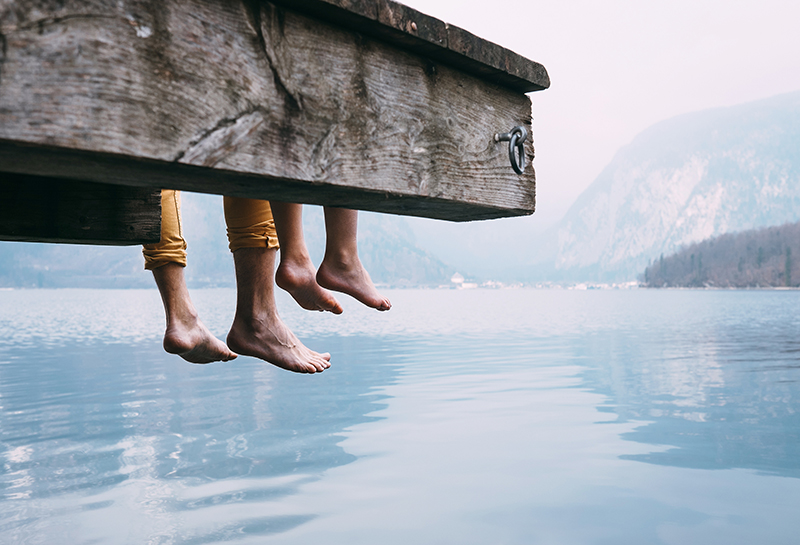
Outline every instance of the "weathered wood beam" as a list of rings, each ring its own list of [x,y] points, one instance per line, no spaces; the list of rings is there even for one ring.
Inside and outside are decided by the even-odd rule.
[[[36,242],[58,242],[117,245],[132,245],[158,242],[160,238],[161,212],[160,191],[147,188],[130,187],[6,173],[0,175],[0,240]]]
[[[461,69],[482,79],[502,85],[520,92],[529,92],[547,89],[550,85],[549,76],[544,66],[498,45],[478,37],[465,30],[432,17],[392,0],[274,0],[282,5],[398,45],[402,48]]]
[[[530,214],[535,208],[535,176],[532,167],[518,177],[509,165],[507,144],[494,142],[494,134],[522,124],[531,132],[531,103],[525,95],[396,45],[265,1],[201,0],[68,0],[32,3],[22,0],[0,0],[0,171],[154,188],[171,188],[248,197],[332,205],[461,221]],[[526,154],[533,159],[532,142],[527,142]]]

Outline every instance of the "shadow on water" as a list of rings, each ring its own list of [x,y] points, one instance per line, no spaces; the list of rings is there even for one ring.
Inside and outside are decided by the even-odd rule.
[[[336,337],[317,340],[337,355],[335,371],[315,376],[291,374],[250,358],[204,366],[191,365],[154,349],[124,344],[98,344],[24,349],[10,348],[0,351],[0,493],[0,534],[14,535],[14,528],[37,527],[38,536],[50,534],[40,528],[44,519],[75,518],[78,513],[99,509],[115,520],[125,520],[122,511],[131,506],[149,516],[202,514],[208,522],[221,521],[205,533],[177,532],[175,528],[152,523],[144,538],[161,535],[165,542],[208,543],[283,532],[314,518],[316,513],[272,513],[249,509],[236,516],[217,516],[215,510],[234,505],[265,505],[297,492],[298,487],[318,479],[326,470],[353,462],[357,458],[341,449],[342,433],[352,426],[382,418],[374,413],[385,406],[377,389],[395,381],[397,368],[387,360],[385,349],[371,338]]]

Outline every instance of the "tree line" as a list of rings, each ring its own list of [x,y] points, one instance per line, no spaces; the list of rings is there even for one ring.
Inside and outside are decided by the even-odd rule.
[[[721,235],[689,246],[665,258],[663,254],[646,268],[640,279],[646,287],[712,287],[735,288],[776,287],[800,287],[800,222],[778,226]]]

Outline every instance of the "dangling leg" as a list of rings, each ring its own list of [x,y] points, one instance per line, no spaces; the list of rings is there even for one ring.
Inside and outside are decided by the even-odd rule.
[[[310,257],[305,243],[302,224],[302,204],[276,202],[272,201],[271,205],[280,244],[280,263],[275,275],[276,284],[289,293],[302,308],[309,310],[329,311],[335,314],[339,314],[343,311],[340,305],[333,295],[321,287],[316,281],[316,271]]]
[[[272,271],[275,265],[276,249],[258,248],[241,248],[233,252],[236,273],[237,289],[237,301],[235,317],[226,342],[239,354],[256,357],[287,370],[303,373],[311,373],[320,372],[330,367],[330,355],[317,353],[305,347],[281,320],[278,314],[274,299]]]
[[[183,267],[175,263],[168,263],[153,270],[153,274],[164,304],[167,324],[162,346],[169,353],[178,355],[187,361],[200,364],[218,361],[228,361],[238,357],[225,344],[214,336],[199,319],[197,312],[190,298],[183,274]]]
[[[325,207],[326,243],[325,255],[316,276],[317,282],[322,287],[350,295],[367,306],[383,311],[390,310],[391,302],[378,292],[358,257],[357,240],[357,211],[339,208]]]
[[[236,358],[236,354],[212,334],[200,320],[189,295],[184,276],[184,268],[186,264],[186,244],[183,238],[180,220],[180,193],[172,190],[162,190],[162,234],[160,243],[144,246],[145,268],[152,271],[164,305],[166,317],[166,329],[163,342],[164,349],[169,353],[178,355],[191,363],[208,363],[216,361],[228,361]]]
[[[259,358],[287,370],[303,373],[320,372],[330,367],[330,355],[317,353],[305,347],[281,320],[278,314],[274,298],[274,270],[278,245],[268,201],[225,197],[225,213],[230,245],[234,258],[237,286],[237,303],[235,317],[227,339],[229,346],[240,354]]]

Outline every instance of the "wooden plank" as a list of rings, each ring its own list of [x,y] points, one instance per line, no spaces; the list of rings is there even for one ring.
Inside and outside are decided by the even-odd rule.
[[[160,191],[147,188],[129,187],[15,174],[3,173],[0,177],[0,240],[36,242],[61,242],[83,244],[129,245],[153,243],[160,241],[161,211]]]
[[[494,134],[522,124],[531,132],[531,102],[526,96],[389,44],[266,2],[71,0],[46,4],[6,0],[0,2],[0,31],[4,45],[0,69],[0,171],[13,172],[154,188],[164,187],[230,195],[324,204],[461,221],[530,214],[535,208],[535,176],[532,167],[518,177],[509,165],[507,143],[494,143]],[[526,143],[526,154],[533,160],[532,142]]]
[[[277,0],[283,5],[303,12],[396,44],[406,49],[458,68],[487,80],[520,92],[531,92],[550,88],[549,76],[544,66],[491,42],[482,39],[456,26],[451,25],[392,0]]]

